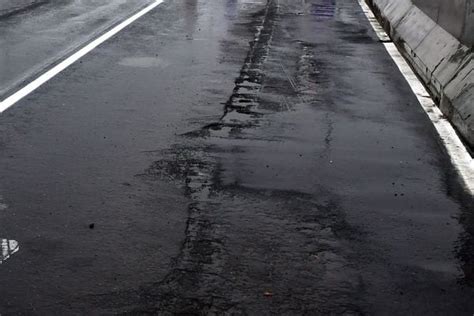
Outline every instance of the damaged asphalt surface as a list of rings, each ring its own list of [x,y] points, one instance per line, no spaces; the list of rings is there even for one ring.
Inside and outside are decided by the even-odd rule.
[[[388,314],[471,315],[474,311],[474,235],[473,201],[462,190],[432,126],[409,87],[377,39],[356,0],[168,0],[98,48],[0,116],[0,238],[18,242],[19,250],[0,265],[0,314],[68,314],[249,315]],[[0,24],[11,23],[12,15]]]

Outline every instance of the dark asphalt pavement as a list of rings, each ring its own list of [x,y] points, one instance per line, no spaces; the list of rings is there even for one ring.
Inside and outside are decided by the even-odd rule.
[[[404,79],[371,28],[356,0],[168,0],[0,115],[0,239],[18,242],[19,249],[0,265],[0,314],[17,314],[298,315],[472,315],[474,311],[474,199],[464,193],[431,124]],[[15,32],[11,19],[25,26],[63,9],[52,5],[47,12],[32,10],[28,15],[0,20],[1,32]],[[81,29],[81,35],[64,44],[69,49],[95,33],[97,26]],[[21,58],[11,63],[0,58],[1,72],[25,65]],[[28,44],[6,45],[0,43],[0,57],[10,50],[22,52]],[[52,43],[70,26],[63,20],[65,26],[53,27]],[[5,88],[10,79],[27,73],[22,70],[1,78]],[[132,7],[120,8],[120,16],[127,16]],[[46,57],[49,41],[38,52]]]
[[[64,0],[60,1],[42,0],[0,0],[0,96],[7,95],[19,85],[36,75],[76,49],[92,38],[133,13],[135,11],[153,0],[115,0],[111,1],[91,0]],[[2,6],[12,7],[9,14],[2,15]],[[11,6],[11,2],[17,2],[16,6]]]

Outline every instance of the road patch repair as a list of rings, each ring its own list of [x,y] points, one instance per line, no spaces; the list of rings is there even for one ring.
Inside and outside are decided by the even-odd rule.
[[[169,0],[93,50],[84,51],[43,78],[38,78],[3,106],[9,109],[0,116],[0,244],[1,314],[39,314],[218,315],[225,314],[252,315],[387,315],[471,315],[474,310],[474,218],[472,196],[467,193],[472,159],[452,127],[365,2],[338,0]],[[5,20],[14,40],[21,42],[8,22],[21,19],[43,29],[46,18],[28,20],[32,15],[58,14],[63,5],[51,3],[43,8]],[[79,3],[117,3],[97,0],[70,0]],[[7,51],[29,51],[9,43]],[[116,10],[108,9],[108,17],[116,16]]]

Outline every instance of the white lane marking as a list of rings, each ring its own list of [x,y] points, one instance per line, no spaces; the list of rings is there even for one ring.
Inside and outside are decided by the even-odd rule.
[[[18,242],[14,240],[2,239],[1,240],[1,249],[0,264],[1,264],[11,257],[11,256],[19,250],[19,246]]]
[[[383,43],[387,51],[407,81],[422,107],[432,122],[435,127],[455,169],[459,175],[464,186],[470,195],[474,195],[474,160],[460,139],[450,122],[444,116],[432,99],[426,89],[420,81],[399,51],[393,42],[387,42],[388,36],[381,26],[371,10],[364,0],[357,0],[378,37]]]
[[[0,102],[0,114],[47,82],[65,69],[90,52],[101,44],[115,35],[132,23],[162,3],[165,0],[157,0],[134,15],[117,25],[107,32],[80,49],[60,63],[49,70],[7,98]]]

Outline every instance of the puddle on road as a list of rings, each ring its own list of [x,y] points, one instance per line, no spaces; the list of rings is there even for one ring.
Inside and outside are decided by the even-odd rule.
[[[120,65],[128,67],[145,68],[151,68],[149,67],[158,68],[164,68],[168,66],[169,64],[162,59],[158,57],[129,57],[122,59],[119,63]]]
[[[0,260],[0,264],[4,263],[7,260],[14,254],[19,251],[19,243],[15,240],[1,239],[1,244],[2,252]]]

